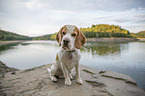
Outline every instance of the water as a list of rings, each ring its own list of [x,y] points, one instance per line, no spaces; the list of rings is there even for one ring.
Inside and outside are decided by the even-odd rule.
[[[84,47],[80,50],[82,55],[80,63],[87,66],[98,69],[103,70],[108,70],[121,73],[128,75],[137,81],[138,86],[139,86],[145,90],[145,42],[132,42],[128,43],[86,43]],[[47,64],[53,63],[55,59],[55,56],[59,47],[56,41],[28,41],[21,44],[13,44],[2,46],[0,46],[0,60],[8,65],[8,66],[17,68],[22,70],[42,65]]]

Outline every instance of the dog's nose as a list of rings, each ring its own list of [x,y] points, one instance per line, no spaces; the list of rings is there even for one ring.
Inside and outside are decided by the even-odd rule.
[[[69,39],[65,39],[63,40],[64,44],[67,44],[71,41]]]

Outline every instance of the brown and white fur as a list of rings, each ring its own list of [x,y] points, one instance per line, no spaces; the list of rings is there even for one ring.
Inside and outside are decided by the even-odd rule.
[[[76,76],[77,82],[78,84],[82,84],[82,80],[80,76],[80,72],[79,63],[81,57],[80,53],[80,49],[84,44],[86,41],[86,37],[84,35],[76,26],[72,25],[66,25],[62,27],[59,31],[56,36],[56,39],[59,44],[60,48],[57,54],[56,55],[56,61],[51,67],[51,69],[47,69],[50,74],[50,77],[52,81],[57,81],[56,75],[57,76],[61,78],[64,76],[65,78],[65,84],[67,85],[71,85],[71,81],[72,77],[71,74],[71,70],[75,67],[76,72]]]

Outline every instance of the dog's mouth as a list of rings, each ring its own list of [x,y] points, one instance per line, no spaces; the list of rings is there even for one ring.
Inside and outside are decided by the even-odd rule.
[[[70,52],[73,50],[71,49],[67,46],[63,46],[62,48],[67,51]]]
[[[62,48],[67,51],[69,51],[71,49],[67,46],[69,45],[64,45]]]

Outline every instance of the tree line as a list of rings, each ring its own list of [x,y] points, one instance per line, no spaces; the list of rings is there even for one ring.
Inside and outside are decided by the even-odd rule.
[[[50,34],[41,36],[33,37],[33,40],[55,40],[55,37],[56,33],[54,34]]]

